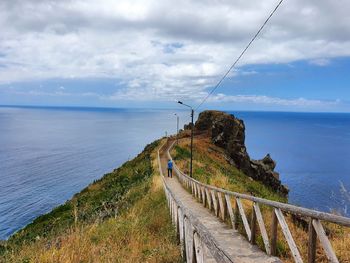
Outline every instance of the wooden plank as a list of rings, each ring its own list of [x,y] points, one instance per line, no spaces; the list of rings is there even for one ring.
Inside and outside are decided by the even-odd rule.
[[[194,181],[194,195],[195,199],[198,199],[198,192],[197,185]]]
[[[237,201],[235,198],[235,204],[234,217],[235,225],[235,229],[238,229],[239,217],[239,210]]]
[[[213,190],[211,190],[211,195],[213,204],[214,210],[215,215],[218,216],[218,203],[215,193],[217,193]]]
[[[200,186],[201,185],[197,184],[197,197],[200,202],[202,202],[202,199]]]
[[[178,222],[179,224],[178,219],[178,208],[176,203],[174,200],[174,217],[176,233],[178,234],[179,232],[179,227]]]
[[[271,251],[269,241],[268,236],[263,219],[260,209],[259,205],[256,203],[254,203],[253,206],[254,211],[256,215],[257,220],[264,244],[266,253],[269,255],[271,255]]]
[[[282,211],[278,208],[277,209],[276,207],[275,212],[283,233],[285,237],[293,256],[295,262],[300,263],[304,262],[303,261],[300,254],[298,249],[293,238],[283,215]]]
[[[334,262],[338,263],[339,262],[335,254],[331,244],[328,238],[320,221],[316,219],[312,219],[312,224],[317,234],[317,235],[329,261],[329,262],[336,263]]]
[[[184,229],[184,220],[183,213],[180,207],[178,210],[179,229],[179,238],[181,250],[181,254],[183,258],[184,256],[184,249],[185,251],[184,242],[184,234],[185,236]]]
[[[220,211],[220,215],[222,220],[225,221],[227,211],[225,203],[223,201],[222,195],[219,191],[217,194],[217,195],[219,203]]]
[[[256,203],[253,203],[253,206],[251,216],[251,224],[250,222],[251,234],[250,241],[252,244],[256,244],[256,231],[257,219],[256,214],[254,208],[254,204]]]
[[[225,197],[226,204],[227,208],[231,223],[232,227],[232,228],[236,229],[235,226],[235,219],[232,207],[231,200],[230,196],[226,194]]]
[[[203,202],[204,208],[206,206],[208,202],[206,193],[205,192],[205,188],[203,185],[202,189],[203,195]]]
[[[308,228],[308,263],[314,263],[316,258],[316,247],[317,235],[312,223],[313,218],[310,218]]]
[[[173,201],[171,198],[171,205],[170,209],[171,213],[172,224],[174,224],[174,220],[173,213],[174,215],[173,210]]]
[[[205,188],[203,187],[201,187],[202,198],[202,202],[205,208],[206,204],[206,197]]]
[[[271,214],[272,219],[271,224],[271,255],[276,256],[277,252],[277,232],[278,222],[277,217],[273,208],[272,212],[272,216]]]
[[[204,248],[201,240],[197,232],[195,232],[194,235],[194,244],[196,260],[194,261],[197,263],[204,263]]]
[[[210,211],[212,208],[212,202],[210,193],[208,189],[209,188],[205,188],[206,195],[207,199],[207,204]]]
[[[243,223],[247,236],[248,240],[250,241],[251,236],[251,232],[248,221],[243,208],[242,204],[240,200],[240,198],[236,198],[236,202],[239,210],[240,215],[242,219]]]
[[[193,261],[193,252],[194,254],[193,247],[193,228],[189,219],[187,218],[185,218],[185,240],[186,262],[192,263]]]

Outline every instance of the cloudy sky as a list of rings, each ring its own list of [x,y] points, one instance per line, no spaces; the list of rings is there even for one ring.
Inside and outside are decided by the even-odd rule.
[[[273,0],[164,0],[160,1],[150,0],[104,0],[0,0],[0,104],[13,105],[50,105],[128,107],[174,107],[174,100],[183,100],[195,106],[203,99],[236,58],[279,1]],[[329,111],[350,111],[350,15],[350,2],[346,0],[285,0],[257,40],[253,44],[235,69],[202,108],[253,110]]]

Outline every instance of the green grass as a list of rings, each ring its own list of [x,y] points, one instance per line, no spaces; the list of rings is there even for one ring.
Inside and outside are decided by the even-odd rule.
[[[253,180],[235,167],[223,159],[219,161],[211,157],[210,153],[196,147],[195,144],[193,158],[194,158],[193,169],[193,174],[194,178],[207,184],[213,184],[214,180],[221,176],[226,178],[227,182],[222,187],[228,190],[234,191],[236,192],[252,194],[259,197],[282,202],[286,202],[287,199],[276,192],[271,188],[258,181]],[[185,168],[186,166],[187,168],[190,157],[190,151],[188,146],[180,145],[174,147],[172,151],[172,156],[175,161],[182,161],[186,162]]]
[[[190,150],[186,148],[181,147],[177,145],[175,145],[174,148],[176,152],[176,153],[173,157],[174,160],[182,160],[189,159],[190,157]]]

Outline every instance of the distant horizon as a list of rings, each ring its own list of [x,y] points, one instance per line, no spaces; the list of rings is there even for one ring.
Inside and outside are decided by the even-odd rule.
[[[61,105],[17,105],[13,104],[13,105],[0,104],[0,108],[44,108],[61,109],[59,108],[66,109],[97,109],[120,110],[127,109],[144,110],[167,110],[172,111],[170,110],[177,111],[187,111],[186,109],[180,108],[170,108],[161,107],[157,108],[147,107],[125,107],[91,106]],[[280,110],[255,110],[233,109],[217,109],[212,108],[208,109],[203,109],[196,112],[202,112],[206,110],[214,110],[226,112],[251,112],[282,113],[301,113],[322,114],[320,113],[327,114],[350,114],[350,112],[332,111],[294,111],[290,110],[286,111]]]

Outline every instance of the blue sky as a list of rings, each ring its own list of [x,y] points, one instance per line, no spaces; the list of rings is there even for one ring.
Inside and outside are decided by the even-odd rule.
[[[233,1],[223,0],[214,5],[211,1],[186,0],[157,2],[138,0],[131,3],[127,1],[105,1],[102,6],[97,0],[79,1],[39,1],[29,0],[21,4],[16,0],[4,0],[0,4],[0,105],[29,105],[175,108],[175,100],[183,100],[195,106],[204,98],[234,60],[276,4],[275,0],[261,1]],[[244,56],[237,67],[202,108],[242,110],[307,111],[350,112],[350,31],[346,5],[350,9],[350,4],[344,0],[335,2],[311,0],[307,1],[285,1],[257,40]]]

